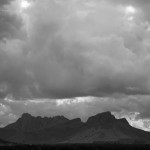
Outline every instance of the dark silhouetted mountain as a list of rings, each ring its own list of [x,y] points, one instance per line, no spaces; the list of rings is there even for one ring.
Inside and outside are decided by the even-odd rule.
[[[14,123],[9,125],[4,129],[12,129],[18,131],[28,132],[33,131],[31,132],[41,130],[52,127],[56,125],[58,125],[64,123],[68,121],[68,119],[62,116],[52,117],[54,118],[50,118],[44,117],[46,118],[38,117],[34,117],[29,114],[25,113],[27,114],[23,114],[22,117],[17,120],[18,121]]]
[[[15,145],[15,143],[9,142],[2,139],[0,139],[0,146],[8,146]]]
[[[130,126],[126,119],[116,119],[110,112],[106,112],[104,113],[98,114],[89,118],[85,123],[81,122],[81,119],[77,118],[77,119],[70,120],[62,116],[59,116],[51,118],[34,117],[29,114],[23,114],[21,118],[19,118],[16,122],[5,127],[0,129],[0,138],[9,141],[17,143],[28,144],[43,144],[66,143],[82,143],[105,142],[126,143],[141,142],[146,142],[146,143],[150,141],[150,133],[139,129],[134,128]]]

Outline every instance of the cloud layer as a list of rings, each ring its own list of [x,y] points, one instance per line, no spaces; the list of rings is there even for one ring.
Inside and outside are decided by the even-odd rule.
[[[140,11],[133,16],[134,20],[129,20],[131,16],[127,15],[124,4],[119,4],[111,3],[108,1],[80,1],[76,0],[66,1],[55,0],[51,1],[46,0],[42,1],[36,1],[32,2],[32,6],[26,10],[21,10],[18,1],[13,1],[7,5],[3,5],[3,10],[4,12],[2,18],[8,18],[7,21],[3,21],[5,30],[0,31],[3,38],[0,44],[0,54],[1,60],[0,71],[1,95],[4,96],[11,94],[16,98],[26,98],[30,97],[34,98],[41,97],[45,98],[54,97],[59,98],[85,96],[98,96],[116,93],[135,94],[149,94],[150,90],[149,79],[149,74],[150,70],[149,65],[150,61],[149,48],[149,33],[148,26],[149,24]]]

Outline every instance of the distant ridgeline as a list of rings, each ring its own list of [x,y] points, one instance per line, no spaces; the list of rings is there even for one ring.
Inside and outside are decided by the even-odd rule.
[[[11,143],[30,144],[44,144],[67,143],[117,143],[124,144],[149,143],[150,139],[150,133],[139,129],[134,128],[130,126],[126,119],[116,119],[110,112],[106,112],[104,113],[98,114],[89,118],[86,123],[81,122],[79,118],[71,120],[68,119],[62,116],[52,117],[54,118],[48,118],[34,117],[29,114],[23,114],[21,118],[19,118],[16,122],[5,127],[0,129],[0,138],[4,140],[1,141],[0,139],[0,143],[4,143],[2,141],[10,141]]]

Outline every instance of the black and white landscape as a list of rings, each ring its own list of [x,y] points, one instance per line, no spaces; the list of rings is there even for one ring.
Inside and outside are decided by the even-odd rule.
[[[150,0],[0,0],[0,144],[5,145],[14,146],[20,144],[34,145],[45,144],[78,144],[88,143],[104,145],[107,143],[120,144],[142,144],[147,145],[150,141],[150,55]]]
[[[54,118],[48,118],[34,117],[29,114],[23,114],[21,118],[19,118],[16,122],[5,127],[0,129],[0,137],[9,142],[19,144],[37,145],[64,144],[69,144],[67,143],[74,144],[92,143],[99,144],[107,144],[105,143],[112,144],[150,144],[150,133],[134,128],[130,126],[126,119],[117,119],[109,112],[106,112],[90,117],[84,124],[79,118],[70,120],[62,116],[52,117]],[[3,141],[0,143],[5,144]]]

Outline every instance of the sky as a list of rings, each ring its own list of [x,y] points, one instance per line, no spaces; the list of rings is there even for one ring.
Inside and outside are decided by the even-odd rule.
[[[150,131],[150,37],[150,0],[54,0],[0,0],[0,126],[4,126],[15,121],[24,113],[29,113],[35,116],[49,116],[63,115],[68,118],[72,119],[78,117],[85,121],[91,116],[106,111],[110,111],[117,117],[126,117],[130,124],[135,127]]]

